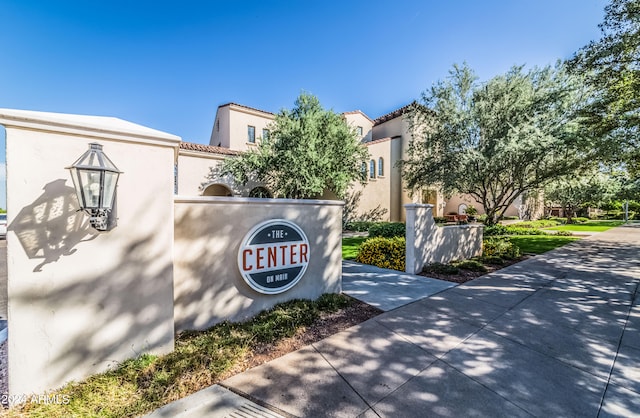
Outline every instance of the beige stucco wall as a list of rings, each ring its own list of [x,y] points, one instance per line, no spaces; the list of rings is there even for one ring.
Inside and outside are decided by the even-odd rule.
[[[408,122],[404,120],[403,116],[399,116],[382,123],[374,126],[372,130],[372,137],[374,141],[387,137],[391,138],[389,152],[390,193],[389,196],[390,220],[395,221],[405,221],[405,216],[404,205],[415,202],[419,202],[420,194],[416,193],[413,197],[405,187],[401,174],[401,169],[395,164],[402,159],[406,159],[406,153],[411,137],[409,130]]]
[[[446,204],[444,208],[444,215],[448,214],[452,212],[458,213],[459,208],[462,203],[468,206],[474,206],[478,210],[478,214],[484,214],[485,212],[482,204],[477,201],[476,199],[469,195],[465,194],[461,194],[457,195],[454,195],[450,198],[446,200]],[[521,203],[521,199],[517,198],[515,202],[511,205],[510,205],[505,213],[505,216],[518,216],[519,214],[518,207]]]
[[[218,166],[226,157],[222,155],[193,151],[180,150],[178,157],[178,186],[177,195],[197,196],[202,194],[201,185],[212,182],[207,177],[210,172],[210,168]]]
[[[387,141],[371,144],[366,147],[371,157],[366,161],[367,175],[367,182],[363,185],[357,182],[353,187],[354,192],[362,191],[362,195],[359,203],[357,212],[359,215],[374,209],[379,206],[387,211],[381,220],[386,221],[390,220],[391,208],[391,192],[392,182],[391,167],[390,163],[391,159],[391,141]],[[383,158],[384,173],[383,177],[378,175],[378,164],[379,158]],[[370,177],[370,171],[369,161],[374,160],[375,178]]]
[[[220,146],[239,151],[244,151],[255,147],[256,145],[248,142],[247,131],[248,126],[254,126],[256,143],[261,140],[263,129],[268,129],[268,125],[275,119],[273,114],[250,108],[233,104],[219,107],[215,119],[210,141],[210,145],[216,146]]]
[[[81,379],[143,352],[164,353],[173,350],[173,262],[171,249],[173,240],[173,165],[180,138],[116,119],[19,111],[0,109],[0,123],[6,127],[8,211],[8,340],[9,390],[11,394],[26,394],[53,389],[68,381]],[[90,142],[98,142],[104,146],[104,151],[123,173],[118,183],[117,198],[118,227],[108,232],[99,232],[88,226],[88,216],[78,210],[78,204],[67,167],[86,151]]]
[[[362,136],[358,137],[358,141],[369,142],[372,138],[372,133],[373,121],[365,115],[358,111],[353,112],[348,112],[343,114],[348,125],[353,128],[362,127]]]
[[[482,254],[483,226],[475,224],[438,227],[434,221],[432,211],[432,205],[420,204],[409,204],[405,206],[407,214],[406,219],[406,272],[414,274],[421,272],[425,264],[435,262],[448,263],[454,260],[468,259]]]
[[[204,329],[216,323],[226,320],[236,321],[246,319],[280,302],[297,298],[316,299],[324,293],[341,293],[341,226],[342,202],[305,200],[200,197],[194,198],[178,196],[175,200],[175,322],[177,331],[188,329]],[[249,230],[259,223],[269,219],[287,219],[297,224],[306,234],[310,244],[309,265],[302,279],[296,286],[282,294],[274,295],[262,295],[247,285],[241,277],[237,263],[238,252],[241,242]]]

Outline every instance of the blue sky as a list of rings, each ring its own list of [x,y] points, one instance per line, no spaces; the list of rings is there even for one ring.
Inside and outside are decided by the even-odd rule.
[[[603,20],[605,0],[492,0],[302,1],[150,1],[2,0],[0,32],[0,108],[9,108],[108,116],[114,116],[180,136],[186,141],[208,143],[217,106],[231,101],[270,111],[292,106],[301,90],[317,95],[323,105],[338,112],[360,109],[373,119],[411,102],[436,81],[445,77],[452,64],[466,61],[483,80],[506,71],[513,65],[542,66],[571,56],[574,51],[600,35],[597,25]]]

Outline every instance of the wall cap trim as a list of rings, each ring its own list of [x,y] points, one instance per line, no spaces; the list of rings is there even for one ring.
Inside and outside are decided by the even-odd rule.
[[[209,204],[238,204],[261,205],[302,205],[325,206],[344,206],[346,202],[337,200],[296,199],[259,198],[237,197],[207,196],[186,196],[176,195],[174,198],[174,203],[186,203]]]
[[[89,137],[100,139],[107,139],[167,146],[178,147],[182,139],[178,136],[163,132],[114,117],[94,116],[10,109],[0,109],[0,124],[8,128],[17,128],[78,136]]]

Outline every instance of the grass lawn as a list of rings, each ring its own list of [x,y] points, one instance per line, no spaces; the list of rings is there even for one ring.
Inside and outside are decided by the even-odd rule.
[[[510,236],[509,238],[515,245],[519,247],[522,253],[537,254],[541,254],[579,239],[579,237],[563,236],[530,235],[524,235],[520,236]]]
[[[551,230],[563,231],[580,232],[602,232],[617,226],[624,224],[624,221],[616,220],[605,220],[601,221],[589,221],[583,224],[576,224],[562,225],[554,227],[546,228],[544,229]]]
[[[353,260],[357,255],[359,247],[368,237],[350,237],[348,238],[342,238],[342,251],[343,259],[348,260]]]

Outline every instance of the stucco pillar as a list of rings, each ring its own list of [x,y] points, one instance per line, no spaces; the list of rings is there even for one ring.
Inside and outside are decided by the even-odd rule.
[[[171,351],[174,343],[173,306],[173,171],[180,138],[115,118],[0,109],[0,122],[6,129],[8,231],[7,235],[8,351],[9,391],[11,395],[41,393],[105,370],[121,361],[147,352],[159,354]],[[103,150],[123,173],[119,179],[116,198],[117,228],[101,233],[90,227],[87,214],[81,212],[67,167],[83,153],[91,142],[103,144]]]

